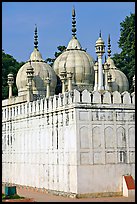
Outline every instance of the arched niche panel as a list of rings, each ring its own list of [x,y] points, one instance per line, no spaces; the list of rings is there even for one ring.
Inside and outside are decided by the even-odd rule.
[[[101,134],[102,136],[101,132],[100,127],[97,126],[93,128],[92,131],[93,147],[94,148],[102,147],[101,146]]]
[[[88,134],[89,130],[88,132],[88,127],[83,126],[83,127],[80,128],[80,148],[89,148],[89,138]]]
[[[135,129],[136,128],[132,127],[130,129],[129,127],[128,133],[129,147],[135,147]]]
[[[104,131],[105,135],[105,148],[113,148],[114,146],[114,131],[112,127],[106,127]]]
[[[119,127],[119,129],[118,127],[116,132],[117,136],[117,143],[118,147],[126,147],[126,136],[125,129],[123,127]]]

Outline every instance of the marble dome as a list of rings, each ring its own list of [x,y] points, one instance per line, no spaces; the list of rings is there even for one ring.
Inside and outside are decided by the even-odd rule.
[[[16,77],[16,83],[18,91],[18,96],[25,95],[27,94],[27,72],[26,74],[27,68],[31,67],[30,66],[30,62],[34,70],[34,74],[33,75],[34,77],[32,81],[32,91],[34,95],[45,96],[46,94],[46,90],[47,86],[46,82],[46,78],[49,76],[51,81],[50,86],[50,91],[51,95],[54,95],[57,82],[57,78],[55,73],[52,67],[48,64],[42,59],[42,56],[37,47],[38,41],[37,43],[37,39],[34,43],[35,44],[33,52],[31,53],[30,58],[19,70]],[[37,35],[36,36],[37,38]]]
[[[62,54],[58,56],[54,62],[53,67],[54,70],[60,79],[61,74],[60,76],[61,71],[72,72],[72,89],[77,88],[75,89],[82,90],[84,89],[93,90],[94,78],[94,59],[83,49],[82,49],[81,45],[76,36],[76,25],[75,14],[75,10],[73,7],[72,14],[72,37],[68,44],[67,48],[66,49]],[[67,85],[67,80],[66,83]]]
[[[66,49],[55,61],[53,65],[53,68],[57,75],[60,77],[60,72],[65,69],[66,72],[71,72],[73,73],[72,78],[72,83],[73,87],[80,89],[84,89],[84,87],[88,89],[93,89],[94,77],[94,59],[84,50],[82,48],[79,41],[78,41],[76,37],[73,36],[68,45]]]
[[[109,57],[108,56],[107,62],[109,65],[109,73],[110,73],[112,78],[111,87],[111,91],[116,91],[116,90],[120,92],[128,91],[129,89],[129,83],[127,78],[125,74],[116,67],[113,60]]]
[[[129,83],[127,78],[125,74],[116,67],[112,58],[111,57],[111,48],[110,39],[110,35],[109,33],[108,40],[108,57],[106,62],[109,64],[109,72],[111,76],[112,80],[111,78],[111,91],[116,91],[116,90],[120,92],[128,91],[129,89]]]

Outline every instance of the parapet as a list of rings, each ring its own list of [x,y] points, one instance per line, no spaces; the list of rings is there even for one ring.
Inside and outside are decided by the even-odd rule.
[[[25,101],[21,103],[13,104],[12,102],[11,106],[8,102],[6,106],[4,101],[2,113],[3,119],[9,118],[7,119],[9,119],[26,115],[34,115],[41,114],[58,111],[67,109],[75,106],[86,106],[91,107],[95,106],[101,108],[99,107],[104,107],[105,105],[109,105],[109,107],[113,108],[114,106],[117,107],[132,107],[132,109],[134,109],[135,101],[135,92],[134,92],[130,94],[130,93],[126,91],[122,93],[120,93],[117,91],[112,92],[106,91],[104,93],[100,93],[99,91],[88,92],[90,91],[86,90],[80,92],[76,89],[62,94],[51,96],[47,99],[47,98],[40,99],[32,102],[27,102]]]
[[[74,98],[73,102],[83,103],[100,104],[121,104],[126,105],[133,104],[134,106],[135,102],[135,92],[134,92],[130,94],[129,92],[125,91],[122,93],[121,93],[117,91],[112,92],[106,91],[102,93],[98,91],[89,92],[88,90],[83,90],[85,91],[80,92],[76,90],[73,91]]]

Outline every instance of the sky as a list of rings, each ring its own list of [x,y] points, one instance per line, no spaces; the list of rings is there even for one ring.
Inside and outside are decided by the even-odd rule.
[[[130,16],[131,13],[135,13],[135,2],[2,2],[2,49],[4,49],[5,53],[11,55],[19,62],[23,61],[24,62],[28,60],[34,48],[34,36],[35,24],[37,25],[38,33],[38,47],[41,54],[44,60],[48,58],[54,58],[54,54],[57,50],[57,47],[61,45],[67,46],[72,36],[72,9],[74,5],[76,13],[76,28],[77,30],[76,35],[83,49],[87,49],[87,53],[91,55],[96,60],[95,45],[97,38],[98,40],[100,29],[102,34],[102,37],[105,43],[105,47],[106,55],[107,57],[107,46],[108,36],[110,33],[111,41],[111,55],[113,56],[114,53],[118,53],[121,51],[118,47],[118,41],[120,37],[120,23],[125,20],[125,16]]]

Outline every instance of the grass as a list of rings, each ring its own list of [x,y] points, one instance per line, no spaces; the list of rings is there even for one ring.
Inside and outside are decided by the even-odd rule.
[[[2,200],[5,199],[20,199],[25,198],[18,195],[17,194],[8,196],[2,193]]]

